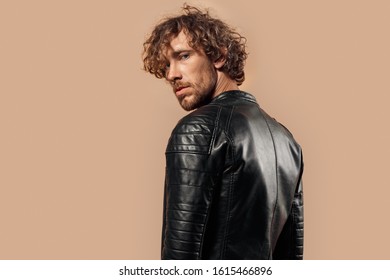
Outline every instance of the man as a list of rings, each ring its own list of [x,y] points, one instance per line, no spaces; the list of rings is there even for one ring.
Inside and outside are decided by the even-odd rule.
[[[244,63],[247,56],[245,49],[245,39],[223,22],[196,8],[185,5],[183,15],[166,19],[156,26],[149,38],[145,41],[143,59],[145,70],[160,78],[164,78],[170,83],[181,106],[188,111],[195,110],[179,121],[172,133],[166,151],[166,171],[162,241],[162,259],[303,259],[303,205],[301,179],[303,168],[301,149],[287,129],[265,113],[251,94],[238,90],[244,79]]]

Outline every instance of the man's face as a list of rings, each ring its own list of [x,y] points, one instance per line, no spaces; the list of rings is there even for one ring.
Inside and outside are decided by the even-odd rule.
[[[166,71],[166,79],[171,83],[174,92],[181,106],[188,111],[195,109],[207,103],[213,96],[217,80],[217,73],[213,63],[209,59],[206,55],[203,50],[196,50],[189,46],[187,36],[182,30],[178,35],[179,36],[173,38],[165,51],[165,56],[167,60]]]

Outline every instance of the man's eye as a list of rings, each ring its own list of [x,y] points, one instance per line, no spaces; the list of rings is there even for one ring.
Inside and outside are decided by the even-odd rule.
[[[182,60],[185,60],[189,58],[191,56],[188,54],[182,54],[181,57]]]
[[[165,66],[166,69],[169,69],[170,68],[170,64],[168,62]]]

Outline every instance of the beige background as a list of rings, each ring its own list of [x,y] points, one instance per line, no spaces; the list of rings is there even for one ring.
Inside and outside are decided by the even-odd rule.
[[[144,38],[161,16],[178,12],[182,1],[131,1],[26,1],[0,1],[0,259],[159,259],[164,171],[164,149],[170,133],[178,119],[185,115],[166,84],[143,72],[140,57]],[[390,259],[389,182],[390,133],[389,129],[390,73],[390,1],[369,1],[348,0],[249,1],[217,0],[187,2],[211,8],[211,12],[234,26],[248,39],[249,57],[246,69],[247,79],[241,88],[254,94],[263,108],[289,128],[304,149],[305,163],[304,183],[305,193],[305,259]]]

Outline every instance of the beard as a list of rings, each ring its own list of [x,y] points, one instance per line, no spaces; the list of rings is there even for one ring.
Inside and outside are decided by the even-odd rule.
[[[189,111],[193,110],[210,103],[213,97],[215,90],[216,82],[217,80],[216,75],[211,75],[211,78],[198,84],[189,83],[189,82],[186,83],[178,81],[173,84],[173,88],[174,94],[178,88],[185,87],[191,89],[191,91],[182,95],[177,96],[179,103],[184,110]]]
[[[194,92],[193,93],[180,96],[178,98],[179,103],[184,110],[189,111],[196,109],[209,103],[212,99],[213,92],[212,90],[205,92],[201,92],[194,90]]]

